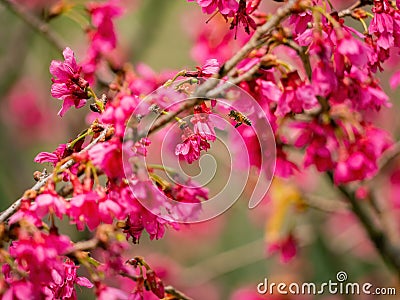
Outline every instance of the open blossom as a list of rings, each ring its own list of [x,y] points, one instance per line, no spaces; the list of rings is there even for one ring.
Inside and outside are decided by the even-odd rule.
[[[208,77],[219,72],[220,65],[217,59],[208,59],[202,67],[195,67],[198,69],[199,73],[198,77],[205,76],[203,77]]]
[[[43,218],[45,216],[49,213],[54,213],[58,218],[62,219],[62,218],[66,211],[67,203],[63,198],[54,193],[43,193],[36,197],[35,201],[30,208],[30,210],[36,213],[39,218]]]
[[[94,192],[89,192],[72,197],[70,201],[70,206],[67,212],[68,215],[72,224],[76,224],[78,230],[84,230],[86,224],[90,230],[94,230],[100,223],[99,208],[97,202],[98,195]]]
[[[235,0],[187,0],[190,2],[196,1],[202,9],[204,13],[210,14],[214,12],[214,11],[218,9],[221,14],[226,15],[232,16],[232,15],[238,8],[238,2]]]
[[[78,65],[74,56],[74,52],[68,47],[63,51],[64,61],[65,62],[53,60],[50,66],[50,73],[54,76],[51,91],[53,97],[63,100],[63,104],[61,109],[58,114],[62,117],[70,107],[73,106],[79,108],[85,105],[86,101],[89,97],[86,90],[88,86],[88,82],[80,76],[81,70],[82,68]]]
[[[257,27],[256,23],[250,15],[257,7],[258,6],[260,2],[258,1],[252,2],[248,2],[250,3],[246,4],[246,1],[239,1],[239,6],[235,14],[232,22],[231,23],[230,29],[235,29],[236,27],[235,34],[235,40],[237,36],[237,31],[240,24],[244,27],[245,32],[250,35],[250,29],[251,27],[254,31]],[[251,5],[255,4],[256,6],[254,7]],[[254,3],[258,2],[258,4]]]
[[[296,241],[292,235],[290,233],[290,235],[276,242],[272,243],[268,246],[268,252],[271,253],[280,252],[281,257],[280,255],[281,262],[286,263],[296,256],[297,250],[297,245]]]
[[[318,122],[300,122],[293,125],[295,128],[302,129],[294,144],[295,146],[300,148],[305,147],[306,151],[304,159],[304,166],[307,167],[311,165],[315,165],[318,171],[323,172],[331,170],[335,165],[333,160],[332,153],[337,147],[337,143],[333,142],[335,139],[334,129],[327,125],[323,125]]]
[[[75,287],[75,284],[83,287],[92,288],[93,284],[85,277],[81,277],[77,276],[76,271],[79,267],[74,264],[69,258],[63,264],[64,270],[60,272],[53,270],[52,273],[53,282],[50,283],[45,289],[49,297],[51,297],[54,299],[77,299],[77,295]]]
[[[190,164],[199,159],[201,150],[207,150],[211,147],[207,140],[198,134],[195,134],[189,127],[185,126],[183,129],[183,133],[182,137],[183,143],[177,145],[175,150],[175,154],[183,158]]]
[[[133,243],[138,243],[143,231],[146,230],[149,234],[151,240],[155,239],[159,239],[164,236],[165,231],[165,227],[166,221],[161,218],[156,216],[146,209],[142,207],[141,209],[136,211],[132,211],[128,216],[123,232],[127,234],[127,238],[132,237]]]
[[[373,78],[368,74],[361,70],[353,66],[349,72],[346,72],[344,78],[339,83],[339,87],[332,95],[331,101],[335,103],[342,101],[350,103],[353,108],[357,110],[363,110],[370,109],[379,110],[383,106],[390,107],[390,103],[388,97],[379,85],[377,79]]]
[[[15,299],[19,300],[26,299],[34,299],[35,296],[39,298],[39,297],[44,296],[40,294],[40,290],[30,282],[26,280],[13,280],[15,281],[6,282],[10,285],[2,296],[2,299]],[[5,273],[3,269],[3,274],[7,274]]]
[[[54,166],[63,158],[69,155],[70,154],[67,148],[66,144],[60,144],[55,151],[51,153],[47,152],[41,152],[34,158],[34,162],[40,163],[49,162],[53,164],[53,166]]]

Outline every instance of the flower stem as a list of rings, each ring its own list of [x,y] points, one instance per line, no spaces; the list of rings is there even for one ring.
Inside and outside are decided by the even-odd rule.
[[[92,134],[92,130],[91,129],[87,129],[75,139],[69,143],[68,143],[67,147],[70,149],[72,149],[75,145],[76,143],[90,134]]]

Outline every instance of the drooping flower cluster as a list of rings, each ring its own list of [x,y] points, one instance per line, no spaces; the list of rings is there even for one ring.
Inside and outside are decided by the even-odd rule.
[[[87,99],[90,98],[87,91],[89,84],[81,75],[82,68],[78,65],[74,56],[74,52],[69,48],[67,48],[63,51],[64,61],[52,61],[50,67],[50,73],[54,76],[51,91],[51,95],[56,98],[61,99],[63,102],[62,107],[58,114],[62,117],[70,107],[73,106],[80,108],[85,105]]]
[[[87,78],[90,82],[94,82],[94,74],[101,59],[108,56],[112,50],[116,49],[117,43],[117,36],[115,30],[114,19],[121,16],[123,11],[119,1],[117,0],[111,0],[113,1],[99,2],[89,2],[87,5],[87,9],[90,15],[92,27],[87,32],[89,39],[89,46],[86,59],[83,65],[83,70]]]

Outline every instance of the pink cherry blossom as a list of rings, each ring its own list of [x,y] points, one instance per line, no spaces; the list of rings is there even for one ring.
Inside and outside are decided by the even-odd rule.
[[[89,97],[86,90],[89,83],[80,76],[81,70],[82,69],[77,63],[74,56],[74,52],[68,47],[63,51],[64,61],[65,62],[52,60],[50,67],[50,73],[54,76],[51,91],[53,97],[63,100],[63,104],[61,109],[58,114],[62,117],[68,109],[72,106],[79,108],[85,105],[86,101]]]
[[[299,122],[293,125],[296,128],[302,129],[294,144],[297,147],[305,147],[306,151],[304,159],[304,166],[307,167],[314,164],[318,171],[323,172],[331,170],[335,165],[334,161],[332,156],[337,147],[336,139],[334,131],[329,125],[323,125],[317,122],[307,123],[306,122],[302,123]]]
[[[183,133],[182,137],[183,143],[177,145],[175,150],[175,154],[183,158],[190,164],[199,159],[200,157],[200,153],[203,149],[207,151],[210,147],[209,143],[207,142],[205,138],[201,137],[199,134],[195,134],[189,127],[185,126],[183,129]]]
[[[63,263],[64,269],[61,273],[53,269],[52,274],[53,282],[51,282],[47,288],[54,299],[77,299],[77,293],[75,288],[75,284],[84,287],[91,288],[94,286],[87,278],[83,277],[77,277],[76,271],[79,267],[74,264],[69,258]]]
[[[29,274],[29,279],[32,283],[40,285],[43,282],[51,282],[53,278],[52,275],[53,270],[62,270],[62,264],[60,255],[67,252],[70,248],[72,244],[67,236],[52,234],[47,234],[39,232],[35,232],[32,236],[21,233],[19,240],[14,242],[10,247],[10,254],[15,260],[17,266]]]
[[[12,281],[9,287],[2,296],[2,300],[11,300],[18,299],[16,300],[30,299],[34,299],[35,295],[37,297],[41,297],[44,295],[41,295],[39,291],[31,282],[24,280],[20,280],[16,281]]]
[[[100,284],[100,285],[96,287],[96,293],[97,299],[102,300],[127,300],[130,298],[129,297],[128,293],[116,288],[107,286],[103,284]]]
[[[91,83],[94,81],[94,74],[97,69],[102,57],[110,53],[114,49],[116,48],[117,42],[117,37],[115,30],[114,19],[122,15],[122,9],[118,0],[110,0],[103,2],[89,2],[87,5],[87,9],[90,15],[92,24],[94,28],[91,28],[87,31],[90,42],[86,59],[82,65],[85,76]]]
[[[319,104],[315,94],[315,88],[311,85],[307,84],[300,79],[299,75],[296,71],[288,74],[287,78],[282,78],[282,82],[285,88],[280,99],[277,104],[277,116],[283,116],[291,112],[296,113],[301,113],[305,110],[311,109],[319,106]]]
[[[36,213],[39,218],[42,218],[49,213],[54,213],[57,217],[61,219],[65,213],[67,208],[67,202],[61,197],[54,193],[43,193],[38,196],[35,201],[30,208],[30,210]]]
[[[366,179],[372,177],[378,169],[377,161],[384,151],[390,147],[392,143],[391,139],[388,134],[388,133],[371,125],[366,125],[364,128],[365,132],[363,134],[359,134],[356,141],[348,143],[346,150],[341,153],[340,157],[335,169],[334,176],[335,184],[342,184],[354,181]]]
[[[136,142],[133,148],[134,153],[137,154],[144,156],[147,156],[148,148],[148,147],[151,143],[150,139],[146,138],[142,138],[137,142]]]
[[[286,178],[292,175],[297,171],[299,170],[298,166],[294,163],[288,159],[286,152],[280,147],[277,148],[276,166],[275,171],[275,175],[280,176],[278,177]]]
[[[229,15],[231,16],[238,8],[238,2],[235,0],[187,0],[190,2],[196,1],[202,9],[204,13],[210,14],[214,12],[214,11],[218,9],[221,14],[225,15]]]
[[[70,202],[70,206],[68,209],[67,214],[70,218],[70,222],[77,225],[78,230],[84,230],[86,224],[90,230],[94,230],[101,222],[98,203],[97,202],[98,197],[97,193],[93,192],[87,192],[75,196],[71,198]]]
[[[208,77],[219,72],[220,65],[217,59],[208,59],[204,64],[202,67],[197,67],[198,71],[199,69],[199,75],[197,76],[202,77],[200,76]]]
[[[106,173],[109,178],[116,179],[124,177],[124,169],[122,163],[122,158],[121,143],[116,140],[111,141],[97,144],[93,148],[89,150],[89,156],[92,161],[94,165],[98,167]]]
[[[143,230],[146,230],[149,234],[151,240],[155,239],[159,239],[164,236],[165,230],[165,225],[166,221],[156,216],[144,208],[143,207],[140,211],[132,212],[129,214],[124,231],[127,235],[127,238],[131,236],[134,243],[138,243],[141,236]]]
[[[42,152],[37,155],[34,159],[34,161],[38,163],[51,162],[54,166],[63,158],[64,158],[72,153],[72,152],[67,149],[67,145],[65,144],[60,144],[55,151],[51,153],[47,152]]]

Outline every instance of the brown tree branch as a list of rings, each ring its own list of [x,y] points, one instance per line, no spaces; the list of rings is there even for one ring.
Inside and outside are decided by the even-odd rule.
[[[28,25],[41,35],[57,50],[61,53],[65,47],[65,45],[61,38],[48,26],[48,24],[41,20],[33,14],[28,11],[27,9],[16,2],[11,0],[0,0],[0,1],[5,7],[16,15]]]
[[[379,164],[379,172],[378,174],[384,171],[389,167],[391,166],[393,162],[400,154],[400,141],[397,141],[393,146],[384,152],[380,159]]]
[[[357,198],[354,192],[344,185],[340,185],[336,187],[349,203],[353,212],[356,216],[365,230],[370,240],[371,240],[381,257],[388,267],[396,272],[399,277],[400,275],[400,248],[397,246],[392,244],[388,237],[375,223],[372,217],[363,204]],[[331,183],[334,184],[333,177],[332,173],[328,172],[327,175]]]
[[[183,293],[179,291],[172,286],[168,285],[170,286],[165,286],[164,290],[166,291],[164,292],[170,295],[174,296],[173,300],[193,300],[193,299],[187,296]]]
[[[339,17],[343,18],[341,17],[351,16],[355,10],[364,6],[369,5],[373,5],[373,0],[360,0],[358,1],[357,1],[348,8],[343,10],[338,13]]]
[[[0,223],[6,222],[5,221],[9,218],[18,210],[24,198],[22,196],[21,198],[15,201],[11,206],[1,213],[0,218]],[[90,149],[101,140],[105,137],[109,128],[107,125],[104,129],[97,138],[96,138],[82,150],[78,153],[82,153],[87,151]],[[37,191],[36,192],[40,190],[54,175],[55,174],[51,173],[37,182],[34,186],[29,189],[35,191]],[[75,160],[71,158],[66,162],[59,168],[59,172],[67,169],[72,166],[75,162]]]

